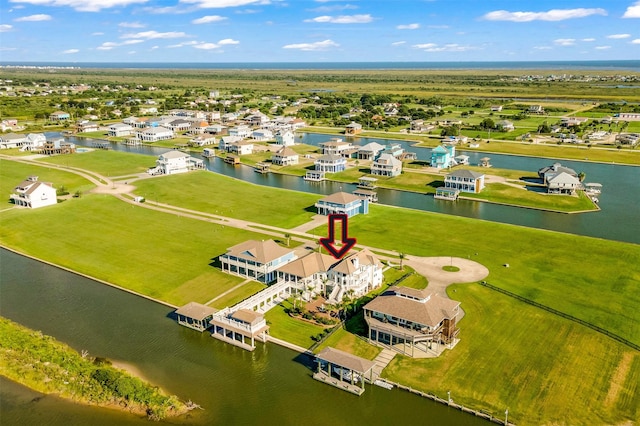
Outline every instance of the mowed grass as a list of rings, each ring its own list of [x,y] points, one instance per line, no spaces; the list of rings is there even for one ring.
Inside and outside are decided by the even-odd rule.
[[[9,195],[14,192],[14,188],[29,176],[34,175],[39,177],[39,181],[48,182],[52,183],[55,189],[59,189],[63,187],[72,194],[78,191],[83,192],[89,190],[95,186],[85,178],[51,166],[40,166],[22,163],[10,160],[0,159],[0,193],[4,197],[2,205],[10,204]]]
[[[637,387],[640,382],[640,353],[577,324],[475,284],[454,285],[450,290],[456,289],[455,299],[460,301],[466,314],[459,324],[461,331],[459,344],[436,359],[415,359],[398,355],[384,371],[383,376],[406,385],[446,398],[448,390],[455,402],[490,412],[502,418],[505,409],[509,408],[509,420],[519,425],[559,424],[576,425],[615,424],[640,420],[640,394]]]
[[[290,228],[308,222],[315,213],[315,209],[310,209],[321,196],[260,186],[205,171],[196,171],[184,174],[164,176],[158,178],[136,181],[136,194],[143,196],[149,200],[204,212],[223,215],[279,227]]]
[[[256,281],[251,281],[242,285],[242,286],[231,292],[210,303],[210,306],[221,309],[232,306],[242,301],[264,289],[268,286]]]
[[[61,155],[53,156],[42,159],[43,162],[64,166],[75,167],[95,172],[107,177],[112,177],[135,173],[140,173],[144,172],[149,168],[155,166],[155,159],[151,156],[108,150],[101,150],[97,149],[92,151],[67,155]]]
[[[274,307],[265,314],[265,318],[270,327],[269,334],[275,337],[295,344],[305,348],[312,346],[315,342],[311,337],[323,332],[325,327],[291,317],[284,311],[292,307],[291,300],[287,300],[282,303]]]
[[[212,266],[214,258],[225,252],[227,248],[248,239],[266,239],[264,235],[171,215],[128,204],[106,195],[89,195],[53,206],[36,210],[14,209],[0,213],[0,243],[25,253],[179,306],[191,300],[203,303],[240,283],[242,279],[225,274]]]
[[[452,256],[470,258],[486,266],[490,271],[487,282],[579,318],[617,334],[635,343],[640,344],[640,283],[640,245],[632,244],[490,222],[379,205],[371,205],[369,215],[357,215],[349,221],[349,234],[357,238],[360,244],[404,252],[409,259],[413,256]],[[313,231],[317,236],[326,233],[326,225]]]

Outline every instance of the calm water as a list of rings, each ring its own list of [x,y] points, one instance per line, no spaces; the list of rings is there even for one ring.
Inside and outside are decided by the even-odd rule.
[[[174,419],[170,423],[201,425],[221,424],[234,425],[256,424],[313,425],[392,424],[461,425],[476,426],[490,424],[475,417],[399,390],[390,391],[369,385],[362,397],[357,397],[313,380],[310,359],[274,344],[260,345],[253,354],[222,343],[204,334],[177,325],[169,316],[172,310],[164,306],[76,275],[0,249],[0,315],[53,336],[78,350],[88,350],[91,355],[101,356],[135,365],[148,380],[171,393],[200,404],[205,410],[194,412],[188,418]],[[0,409],[2,425],[127,425],[150,424],[145,420],[126,413],[74,404],[49,396],[39,399],[37,393],[0,378]]]
[[[379,203],[384,204],[524,226],[640,244],[640,193],[640,167],[611,164],[562,160],[561,164],[586,173],[586,182],[597,182],[603,184],[603,193],[599,195],[601,211],[581,214],[564,214],[479,202],[460,200],[454,203],[435,199],[429,195],[382,189],[378,189]],[[281,175],[273,173],[265,174],[255,173],[251,167],[233,167],[219,158],[204,159],[209,170],[257,184],[327,195],[341,190],[352,192],[357,187],[351,184],[328,182],[308,182],[300,177]],[[458,152],[468,155],[472,164],[478,164],[481,157],[490,156],[492,165],[497,168],[537,172],[540,168],[554,163],[552,159],[483,153],[463,150]],[[113,143],[113,149],[150,155],[157,155],[168,150],[144,146],[127,146]],[[411,146],[410,142],[392,141],[401,145],[408,151],[416,152],[419,160],[430,160],[431,149]],[[326,141],[332,136],[320,134],[306,133],[296,141],[312,145]],[[362,145],[375,141],[384,145],[392,142],[385,139],[364,138],[354,138],[354,143]],[[82,146],[87,141],[70,138]],[[155,164],[150,160],[150,166]]]

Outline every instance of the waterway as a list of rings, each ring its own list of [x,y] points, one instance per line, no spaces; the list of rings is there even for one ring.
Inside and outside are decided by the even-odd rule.
[[[208,335],[179,326],[170,316],[172,310],[167,307],[0,248],[0,315],[63,341],[77,350],[88,350],[91,356],[100,356],[134,365],[146,379],[170,393],[199,404],[205,409],[191,412],[188,416],[163,422],[167,424],[211,425],[216,424],[242,425],[249,424],[316,425],[389,424],[407,424],[479,426],[490,424],[478,418],[397,389],[389,390],[367,385],[366,393],[358,397],[313,380],[311,359],[274,344],[259,345],[256,351],[250,352],[219,342]],[[150,424],[145,420],[130,414],[108,409],[79,405],[51,396],[40,398],[39,394],[0,377],[0,409],[2,425],[135,425]]]
[[[379,203],[384,204],[530,227],[640,244],[640,193],[640,167],[595,162],[562,160],[561,164],[577,171],[586,173],[586,182],[597,182],[603,184],[603,193],[598,195],[601,211],[578,214],[557,213],[474,201],[460,200],[454,203],[436,199],[432,196],[402,191],[378,189]],[[330,194],[341,190],[352,192],[357,187],[353,184],[330,182],[308,182],[300,177],[283,175],[273,173],[265,174],[255,173],[252,168],[233,166],[225,163],[219,158],[204,159],[208,170],[257,184],[320,194]],[[493,167],[534,172],[553,163],[554,159],[498,154],[462,150],[457,153],[469,155],[471,164],[478,164],[482,157],[489,156]],[[353,139],[355,144],[362,145],[372,142],[384,144],[398,143],[408,151],[416,152],[418,160],[430,161],[432,149],[412,146],[411,142],[362,137]],[[168,149],[145,146],[128,146],[112,143],[112,149],[157,156]],[[322,134],[304,133],[296,142],[313,145],[326,141],[332,136]],[[71,138],[78,145],[88,145],[86,140]]]

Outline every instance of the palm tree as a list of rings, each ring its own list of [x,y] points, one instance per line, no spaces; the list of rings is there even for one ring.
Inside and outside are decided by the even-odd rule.
[[[400,270],[403,270],[404,264],[403,266],[403,261],[406,257],[406,254],[399,252],[398,255],[400,262]]]
[[[586,176],[586,173],[582,171],[583,172],[578,173],[578,177],[580,182],[583,182]]]
[[[284,236],[284,237],[286,240],[287,247],[289,247],[290,243],[290,241],[291,235],[289,233],[285,233]]]

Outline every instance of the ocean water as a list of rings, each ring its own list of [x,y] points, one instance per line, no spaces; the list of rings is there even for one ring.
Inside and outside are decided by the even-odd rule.
[[[413,69],[426,70],[458,70],[471,69],[516,70],[520,69],[543,70],[583,70],[587,71],[600,70],[640,71],[640,60],[613,60],[605,61],[537,61],[515,62],[504,61],[500,62],[250,62],[242,63],[238,62],[216,63],[186,62],[150,62],[146,63],[130,62],[0,62],[0,67],[73,68],[107,68],[130,69],[246,69],[271,70],[305,70],[309,69],[326,70],[383,70],[388,69],[409,70]]]

